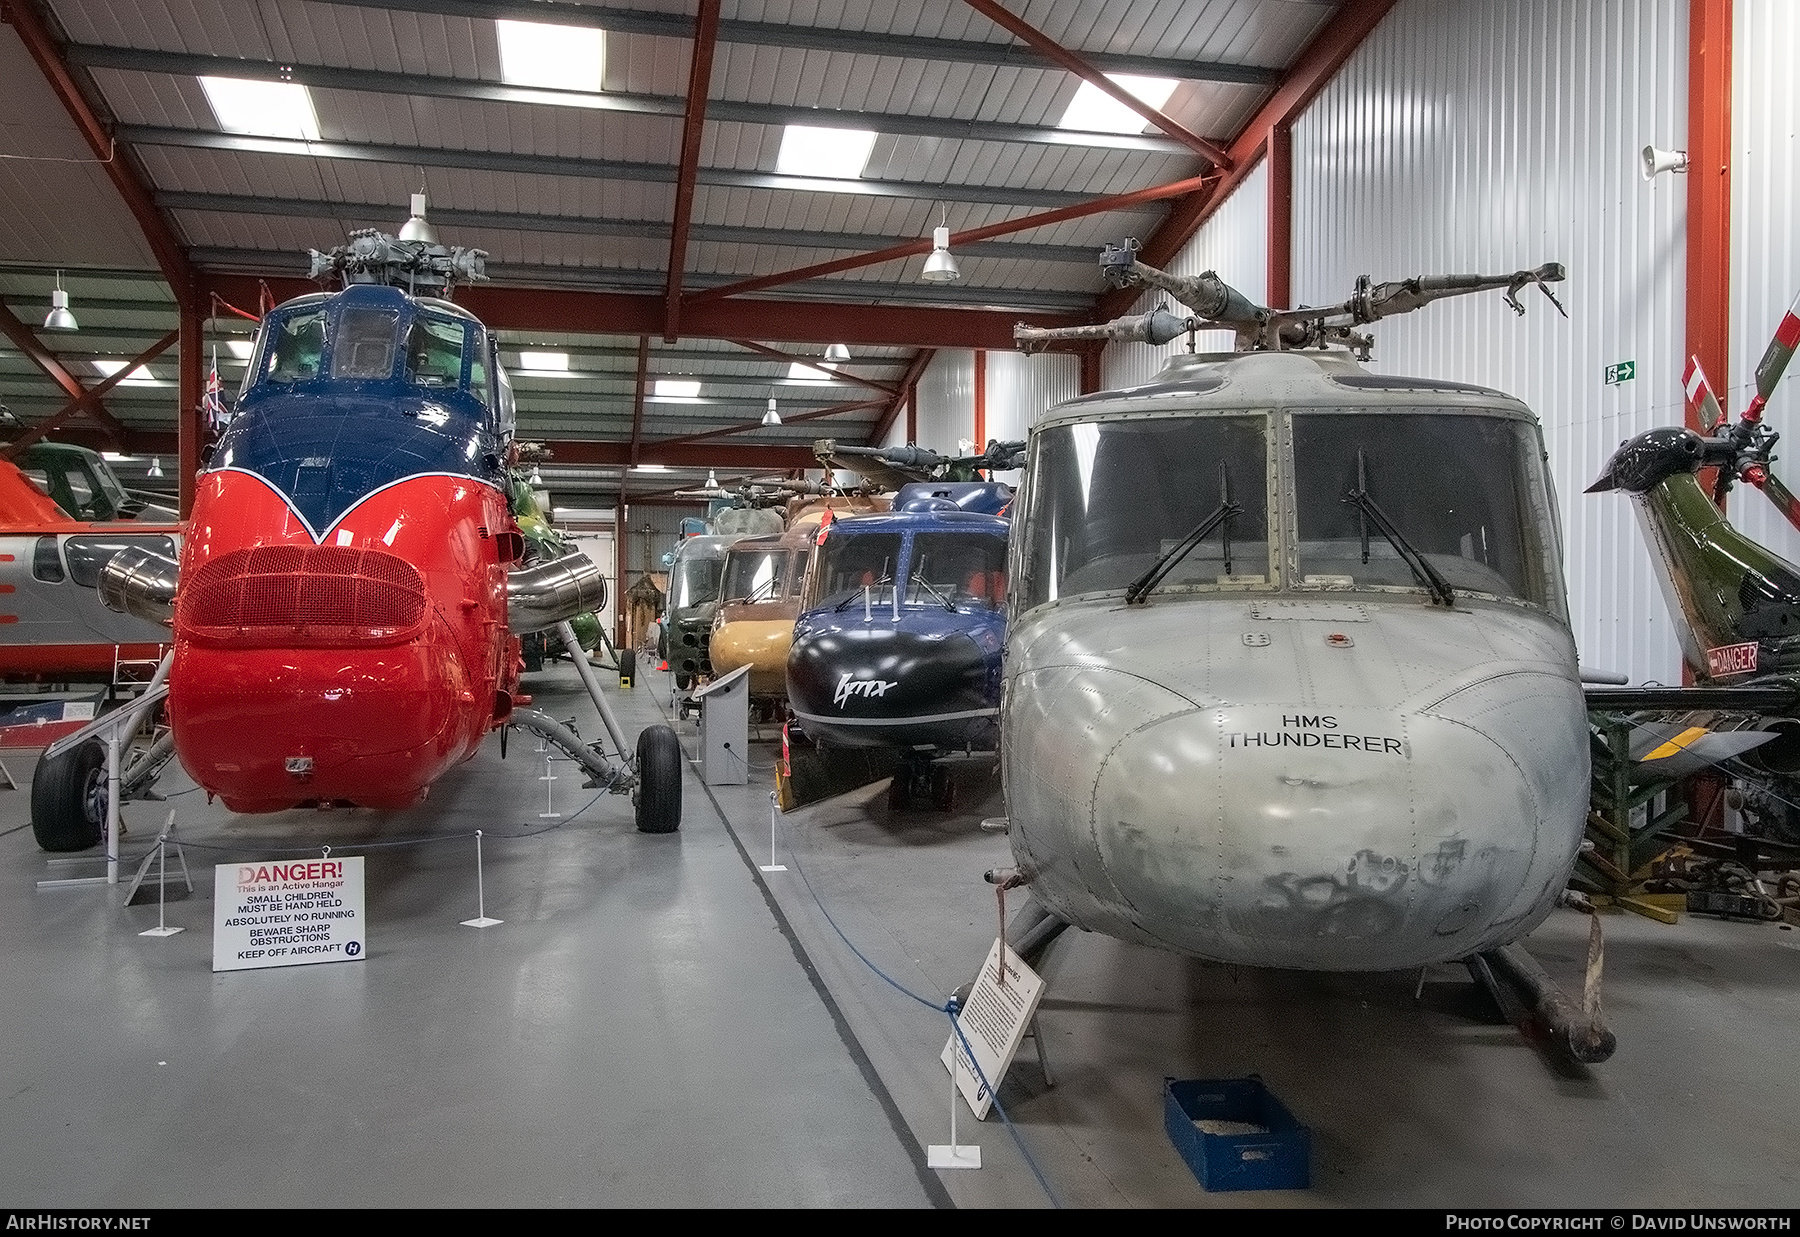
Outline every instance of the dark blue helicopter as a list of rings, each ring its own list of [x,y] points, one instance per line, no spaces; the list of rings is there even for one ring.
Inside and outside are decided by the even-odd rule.
[[[954,780],[938,758],[949,753],[992,753],[997,747],[1002,648],[1004,643],[1008,520],[998,514],[1011,506],[1012,490],[995,482],[923,482],[901,487],[893,513],[838,520],[823,527],[813,550],[807,585],[788,660],[788,703],[808,735],[825,746],[898,749],[903,760],[890,789],[890,806],[901,807],[928,794],[945,809],[954,801]]]

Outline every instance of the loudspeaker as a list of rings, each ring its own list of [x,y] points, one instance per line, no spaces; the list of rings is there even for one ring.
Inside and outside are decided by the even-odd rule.
[[[1665,150],[1648,145],[1642,151],[1640,156],[1643,179],[1647,181],[1653,180],[1656,175],[1667,170],[1685,174],[1688,170],[1688,152]]]

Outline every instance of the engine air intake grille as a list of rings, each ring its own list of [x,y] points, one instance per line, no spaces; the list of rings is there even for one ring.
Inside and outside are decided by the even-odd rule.
[[[411,637],[422,625],[429,605],[421,576],[408,561],[387,552],[338,547],[283,545],[233,551],[203,566],[178,594],[177,626],[186,637],[206,643],[239,647],[323,647],[393,643]]]

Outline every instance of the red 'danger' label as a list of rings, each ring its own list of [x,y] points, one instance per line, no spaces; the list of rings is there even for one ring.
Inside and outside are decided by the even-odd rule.
[[[1747,642],[1706,650],[1709,677],[1715,678],[1744,673],[1756,670],[1758,645],[1754,642]]]

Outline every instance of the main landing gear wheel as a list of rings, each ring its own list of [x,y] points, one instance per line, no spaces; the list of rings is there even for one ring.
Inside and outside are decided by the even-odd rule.
[[[949,811],[955,808],[957,797],[957,786],[951,771],[947,766],[939,765],[933,768],[931,777],[933,806],[939,810]]]
[[[645,728],[640,734],[637,745],[637,767],[639,782],[634,798],[637,830],[647,833],[671,833],[679,828],[681,816],[683,759],[679,742],[672,728],[659,725]]]
[[[636,650],[622,647],[618,652],[620,687],[627,689],[631,688],[635,678],[636,656]]]
[[[98,739],[92,739],[53,761],[40,758],[34,774],[31,796],[31,822],[35,838],[43,850],[53,852],[81,851],[97,844],[102,840],[107,805],[106,748]]]

